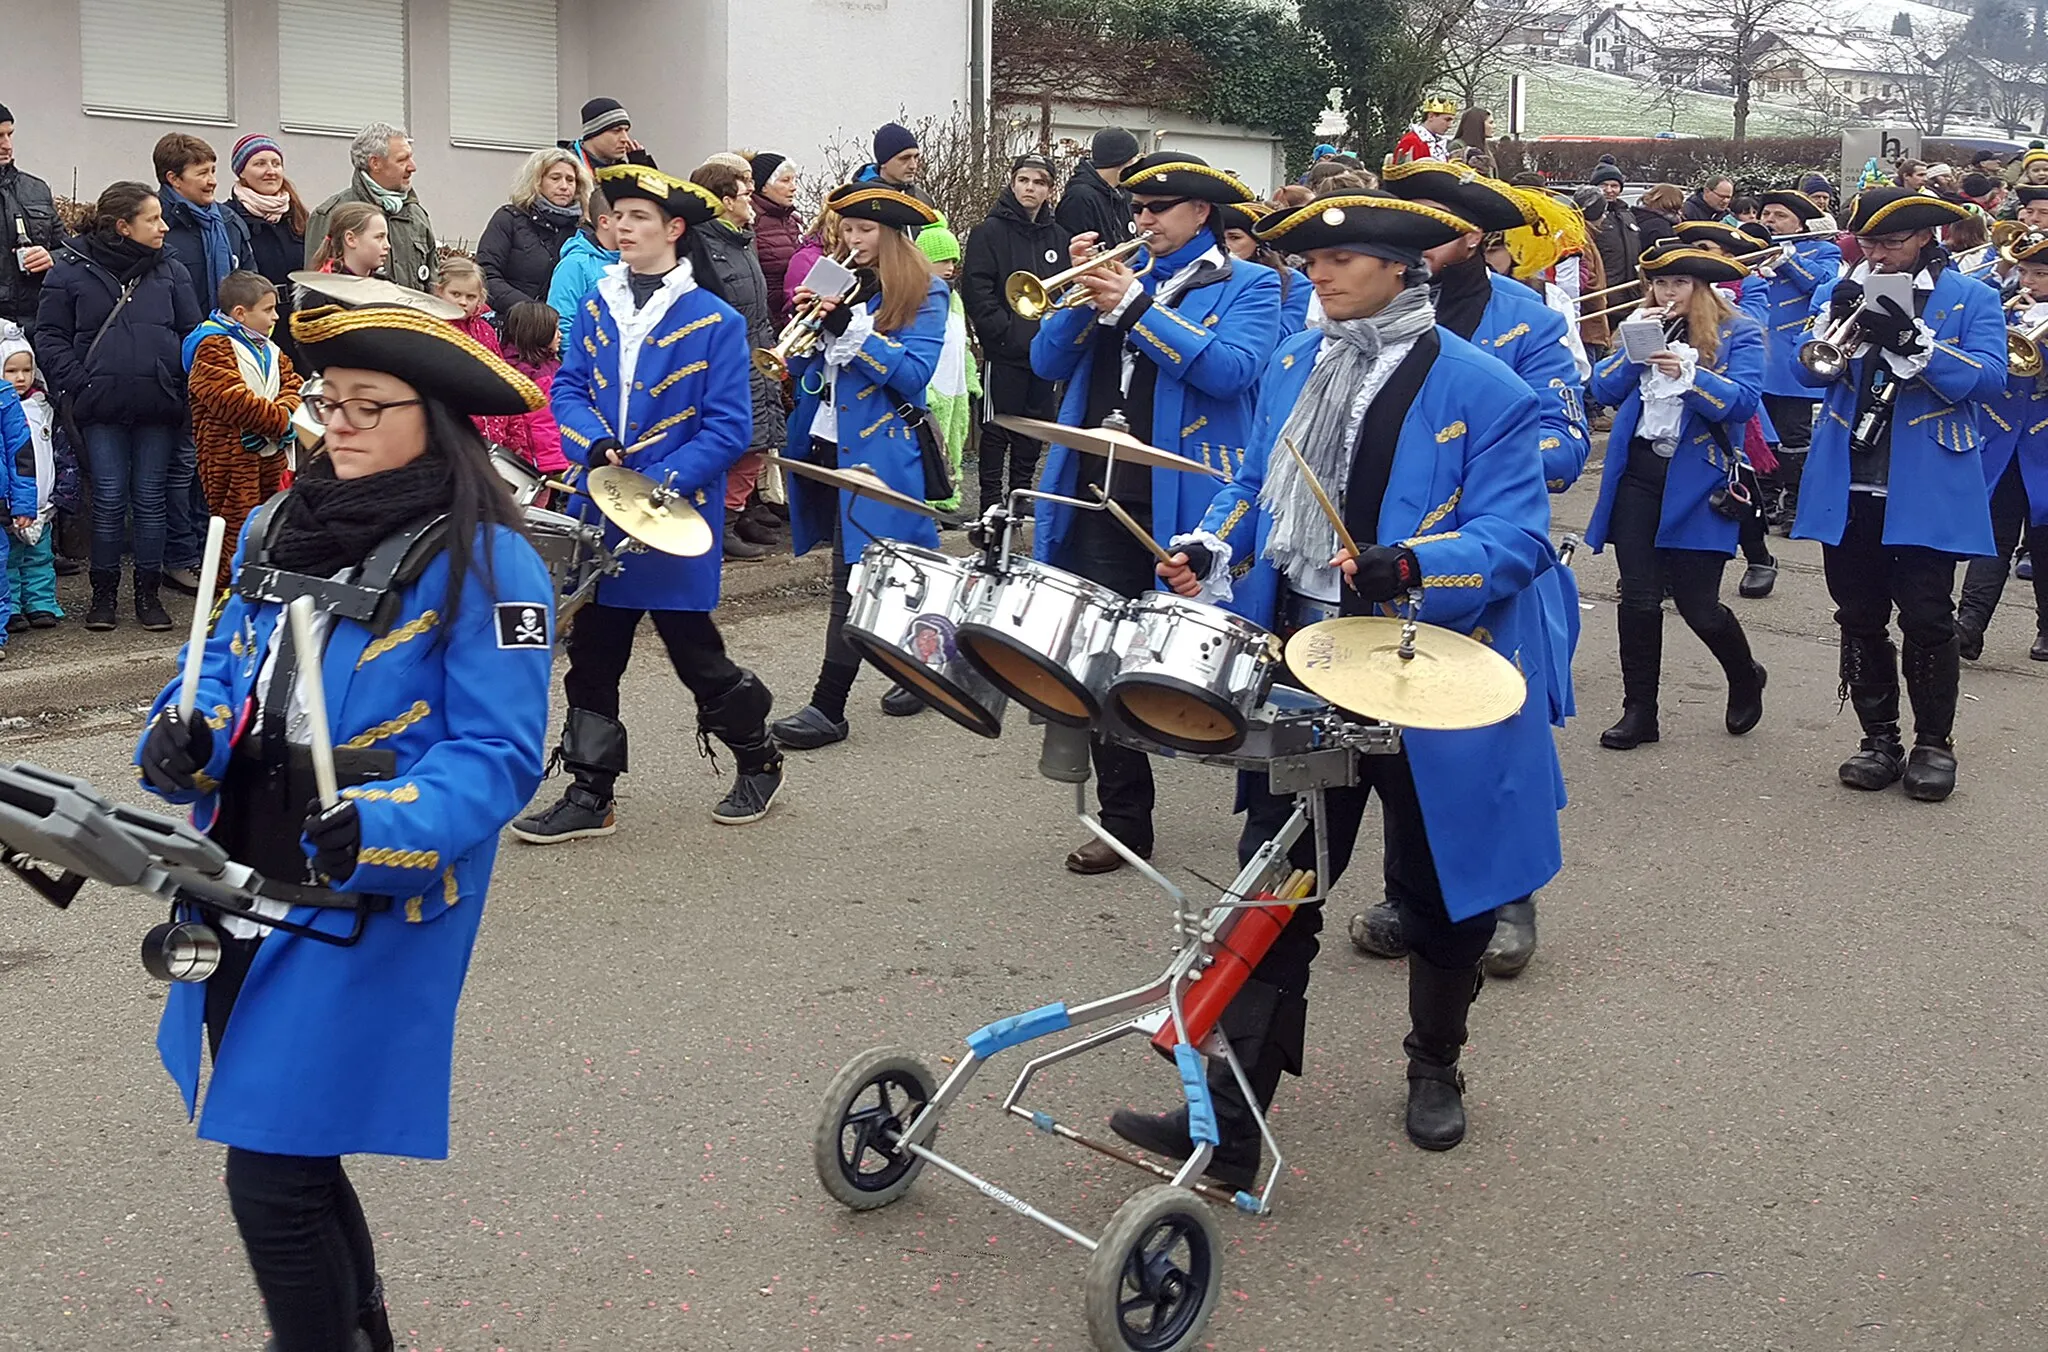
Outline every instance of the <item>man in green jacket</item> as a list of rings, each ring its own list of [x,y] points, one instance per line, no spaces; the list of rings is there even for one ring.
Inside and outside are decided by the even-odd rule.
[[[439,275],[437,244],[430,217],[410,186],[416,167],[410,140],[403,129],[381,121],[365,127],[353,140],[349,154],[355,171],[350,186],[326,200],[311,215],[306,229],[305,248],[309,268],[327,231],[328,218],[337,205],[356,200],[378,208],[387,219],[390,242],[387,276],[394,282],[431,293]]]

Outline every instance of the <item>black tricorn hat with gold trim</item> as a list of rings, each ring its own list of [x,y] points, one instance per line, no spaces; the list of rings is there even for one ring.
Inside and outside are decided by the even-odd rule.
[[[1200,157],[1182,152],[1160,151],[1136,160],[1123,170],[1120,181],[1125,190],[1135,195],[1174,198],[1191,198],[1221,205],[1241,204],[1253,201],[1257,195],[1247,185],[1230,173],[1210,166]]]
[[[353,368],[387,373],[404,381],[420,393],[463,415],[518,415],[546,407],[546,401],[535,383],[450,323],[404,305],[373,305],[354,308],[332,305],[293,312],[290,323],[292,336],[299,343],[307,369]]]
[[[2008,251],[2015,262],[2048,267],[2048,232],[2030,230],[2018,236],[2008,247]]]
[[[1643,252],[1639,260],[1639,271],[1646,276],[1685,276],[1711,283],[1738,282],[1749,275],[1749,268],[1732,258],[1702,249],[1687,247],[1682,241],[1668,239],[1659,242]]]
[[[943,219],[936,209],[915,197],[872,181],[847,183],[829,193],[826,206],[842,218],[869,220],[900,230],[916,232]]]
[[[650,167],[631,164],[619,164],[600,169],[595,176],[597,188],[610,204],[635,198],[651,202],[669,218],[682,220],[689,229],[709,223],[718,213],[720,201],[709,189]]]
[[[1507,186],[1486,178],[1468,165],[1425,159],[1385,167],[1381,173],[1382,185],[1388,193],[1405,200],[1424,200],[1437,203],[1451,212],[1471,221],[1480,231],[1504,231],[1534,224],[1519,202],[1505,190]]]
[[[1450,242],[1478,229],[1474,222],[1436,207],[1407,201],[1380,193],[1359,193],[1322,198],[1290,211],[1272,213],[1261,222],[1259,238],[1285,246],[1290,253],[1303,253],[1320,248],[1345,248],[1413,265],[1420,262],[1422,252]]]
[[[1803,223],[1812,221],[1827,213],[1825,208],[1803,192],[1788,188],[1768,190],[1758,196],[1759,205],[1777,205],[1794,213]]]
[[[1677,238],[1685,245],[1697,248],[1703,243],[1710,243],[1724,249],[1731,257],[1755,252],[1760,248],[1769,247],[1767,240],[1762,243],[1719,221],[1680,221],[1675,228]]]
[[[1850,234],[1867,236],[1901,234],[1942,228],[1968,216],[1968,209],[1927,194],[1896,186],[1865,188],[1852,199],[1845,227]]]

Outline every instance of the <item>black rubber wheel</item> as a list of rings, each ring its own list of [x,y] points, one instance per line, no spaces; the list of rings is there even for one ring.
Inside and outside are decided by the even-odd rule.
[[[876,1047],[854,1057],[835,1077],[827,1091],[823,1111],[814,1134],[814,1166],[827,1193],[847,1208],[861,1212],[886,1206],[901,1198],[923,1166],[923,1159],[894,1149],[893,1139],[907,1129],[936,1092],[932,1076],[914,1056],[898,1048]]]
[[[1210,1210],[1194,1193],[1163,1183],[1136,1194],[1118,1210],[1089,1260],[1085,1278],[1085,1303],[1089,1332],[1099,1352],[1181,1352],[1196,1345],[1215,1306],[1220,1290],[1220,1237]]]

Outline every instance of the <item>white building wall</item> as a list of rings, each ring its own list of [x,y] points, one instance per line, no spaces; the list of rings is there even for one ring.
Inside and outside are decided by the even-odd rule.
[[[1267,195],[1284,181],[1284,152],[1277,139],[1267,132],[1171,113],[1133,107],[1079,108],[1054,105],[1052,112],[1052,139],[1075,141],[1085,151],[1095,132],[1108,125],[1124,126],[1138,137],[1142,151],[1171,150],[1196,155],[1211,165],[1237,174],[1256,192]],[[1040,125],[1041,111],[1027,107],[1007,109],[1007,115],[1021,123],[1027,138],[1033,139]]]

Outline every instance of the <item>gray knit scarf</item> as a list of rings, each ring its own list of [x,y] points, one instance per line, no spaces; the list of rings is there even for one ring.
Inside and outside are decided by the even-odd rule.
[[[1350,416],[1355,396],[1381,359],[1384,347],[1420,337],[1435,325],[1435,313],[1426,284],[1407,287],[1380,312],[1362,319],[1342,321],[1323,319],[1320,329],[1334,344],[1318,360],[1271,450],[1259,504],[1273,522],[1267,552],[1275,565],[1299,589],[1324,572],[1338,548],[1337,535],[1302,478],[1300,466],[1285,445],[1291,439],[1342,514],[1356,445]]]

